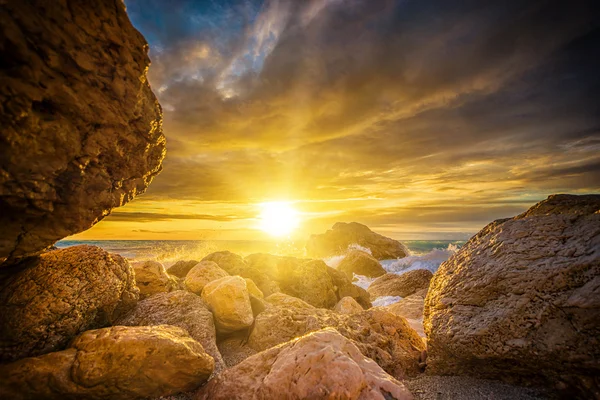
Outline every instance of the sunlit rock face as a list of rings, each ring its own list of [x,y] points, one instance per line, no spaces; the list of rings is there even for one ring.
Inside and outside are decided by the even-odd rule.
[[[514,218],[491,222],[438,269],[431,282],[424,308],[425,328],[428,339],[428,372],[435,374],[466,374],[497,379],[536,382],[546,381],[555,388],[579,389],[584,397],[595,398],[600,391],[600,195],[577,196],[569,195],[554,195]]]
[[[134,271],[127,261],[118,255],[108,253],[100,248],[92,246],[77,246],[48,252],[25,263],[18,272],[11,273],[0,281],[0,363],[25,357],[43,354],[61,349],[78,334],[85,330],[103,327],[113,323],[118,318],[130,311],[137,303],[139,291],[135,284]]]
[[[310,257],[320,258],[343,254],[347,251],[349,246],[353,245],[357,245],[370,250],[372,256],[379,260],[386,259],[402,258],[409,254],[408,249],[401,243],[393,239],[383,236],[372,231],[366,226],[355,222],[349,223],[338,222],[329,230],[323,234],[316,235],[312,235],[306,245],[307,255]]]
[[[409,400],[413,397],[404,385],[386,373],[372,360],[364,356],[354,343],[332,329],[325,329],[251,356],[210,382],[198,392],[196,400],[239,399],[243,398],[264,399],[352,399],[358,400],[383,399]]]
[[[146,39],[130,24],[122,0],[94,2],[75,0],[60,2],[8,0],[0,9],[0,56],[2,63],[0,70],[0,105],[0,210],[0,264],[7,265],[20,258],[36,254],[61,238],[88,229],[109,213],[112,208],[121,206],[143,191],[160,171],[165,152],[165,138],[162,132],[162,111],[145,77],[149,62]]]

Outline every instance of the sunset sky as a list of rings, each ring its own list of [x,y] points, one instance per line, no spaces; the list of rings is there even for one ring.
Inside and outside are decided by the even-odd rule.
[[[163,170],[144,194],[112,214],[76,239],[264,239],[267,235],[256,230],[260,202],[287,200],[299,211],[301,223],[296,237],[324,231],[337,221],[358,221],[383,234],[400,239],[465,239],[494,219],[516,215],[550,194],[600,192],[600,22],[594,1],[468,1],[430,0],[190,1],[126,0],[129,17],[150,44],[150,83],[163,108],[168,151]]]

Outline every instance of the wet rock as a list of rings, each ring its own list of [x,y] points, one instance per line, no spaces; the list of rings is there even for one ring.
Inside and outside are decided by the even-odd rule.
[[[332,310],[340,314],[351,314],[364,311],[364,309],[351,297],[344,297],[337,303]]]
[[[167,269],[167,273],[173,276],[184,279],[188,273],[193,267],[199,263],[199,261],[193,260],[181,260],[178,261]]]
[[[228,333],[247,328],[252,325],[254,318],[245,279],[238,276],[228,276],[208,283],[204,288],[202,292],[202,298],[214,315],[216,326],[219,333]]]
[[[349,279],[353,279],[354,274],[370,277],[378,277],[387,274],[385,270],[377,260],[369,254],[359,250],[351,250],[344,258],[337,267],[338,271],[344,272],[347,275]]]
[[[362,247],[370,250],[372,255],[378,260],[400,258],[409,255],[409,251],[404,245],[397,241],[378,234],[372,231],[366,226],[355,222],[349,223],[339,222],[333,225],[332,229],[323,234],[316,235],[312,235],[309,240],[306,247],[308,256],[315,258],[322,258],[337,255],[345,254],[349,247],[356,244]]]
[[[165,153],[165,138],[162,132],[162,111],[145,77],[149,63],[147,41],[130,23],[122,1],[86,2],[71,0],[57,3],[35,0],[26,2],[4,1],[0,10],[0,58],[5,61],[0,72],[0,105],[0,161],[0,264],[9,265],[24,257],[35,255],[64,237],[86,230],[106,216],[112,209],[123,205],[144,191],[160,170]]]
[[[214,280],[228,276],[228,273],[219,267],[215,262],[209,261],[203,261],[198,263],[189,271],[185,277],[184,284],[187,290],[200,296],[205,285]]]
[[[135,272],[135,276],[136,284],[140,291],[140,298],[142,299],[157,293],[166,292],[179,289],[179,284],[175,278],[168,275],[165,268],[160,262],[154,261],[141,261],[132,263],[132,266]]]
[[[273,348],[247,358],[236,366],[224,372],[200,390],[197,397],[198,400],[211,400],[244,398],[269,399],[281,398],[284,394],[286,399],[328,399],[337,398],[362,400],[375,399],[385,399],[408,400],[412,398],[408,390],[399,382],[387,374],[374,362],[363,355],[356,345],[332,329],[325,329]]]
[[[411,295],[420,290],[428,288],[433,275],[429,270],[420,269],[406,272],[401,275],[390,273],[388,273],[380,277],[371,283],[367,290],[369,293],[372,299],[383,296],[395,296],[406,297]]]
[[[257,351],[261,351],[303,335],[309,332],[329,327],[334,328],[343,335],[354,342],[364,355],[371,358],[390,374],[396,378],[401,379],[406,376],[414,376],[422,371],[423,353],[425,349],[424,343],[415,331],[409,326],[404,318],[397,316],[382,309],[377,308],[349,315],[342,315],[330,310],[272,307],[257,316],[252,330],[248,339],[248,345]]]
[[[134,326],[145,326],[168,325],[179,327],[187,331],[190,336],[201,344],[205,351],[215,360],[215,373],[219,373],[226,367],[217,347],[215,326],[212,314],[199,296],[182,290],[166,293],[159,293],[138,302],[135,308],[125,316],[116,320],[113,325]]]
[[[364,289],[353,284],[346,274],[328,266],[327,271],[332,280],[338,299],[341,299],[348,296],[352,298],[366,310],[372,306],[369,293]]]
[[[127,399],[163,396],[193,390],[208,380],[213,370],[214,360],[205,352],[201,345],[190,337],[183,329],[166,325],[147,327],[126,327],[120,326],[88,331],[76,338],[66,350],[31,358],[26,358],[13,363],[0,366],[0,398],[15,399],[63,399],[67,398],[104,399]]]
[[[135,284],[133,270],[127,261],[118,255],[110,254],[97,247],[84,245],[46,252],[40,256],[20,265],[18,271],[14,271],[2,279],[0,286],[0,361],[5,362],[25,357],[38,355],[62,349],[74,337],[85,330],[107,326],[133,308],[138,300],[139,292]]]
[[[600,270],[600,195],[575,196],[569,195],[554,195],[514,218],[492,222],[473,237],[454,255],[440,266],[433,279],[425,302],[424,315],[429,348],[428,371],[438,374],[460,374],[527,383],[539,383],[568,389],[572,397],[577,389],[581,397],[597,397],[600,391],[600,298],[598,294]]]

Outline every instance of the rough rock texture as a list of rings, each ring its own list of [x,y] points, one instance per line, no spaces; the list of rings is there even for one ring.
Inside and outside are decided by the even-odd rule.
[[[322,260],[312,260],[304,263],[294,269],[287,272],[279,283],[282,292],[301,299],[316,307],[323,308],[330,308],[334,306],[338,300],[332,280],[330,276],[327,272],[327,266]]]
[[[338,299],[341,299],[348,296],[351,297],[359,303],[365,310],[372,306],[369,293],[364,289],[353,284],[346,274],[328,266],[327,272],[331,278],[335,288]]]
[[[47,252],[20,265],[18,271],[11,271],[0,283],[0,361],[5,362],[25,357],[38,355],[62,349],[74,337],[85,330],[107,326],[134,307],[138,299],[139,292],[135,285],[133,270],[127,261],[117,255],[110,254],[100,248],[91,246],[77,246],[69,248]]]
[[[217,347],[215,326],[212,314],[199,296],[182,290],[166,293],[159,293],[139,302],[133,310],[123,317],[116,320],[113,325],[134,326],[170,325],[179,327],[187,331],[190,336],[201,344],[205,350],[215,360],[215,373],[219,373],[225,368],[225,364]]]
[[[399,379],[421,373],[425,347],[423,340],[418,335],[407,323],[405,319],[381,309],[376,308],[351,315],[342,315],[332,311],[323,309],[315,309],[311,310],[295,308],[272,307],[257,316],[248,340],[248,345],[257,351],[261,351],[303,335],[309,332],[329,327],[334,328],[343,335],[354,342],[364,355],[373,359],[385,370],[393,376]]]
[[[162,292],[167,292],[178,289],[179,285],[176,279],[170,276],[166,271],[164,267],[160,262],[154,261],[143,261],[131,263],[135,273],[136,284],[140,291],[140,298],[145,298],[154,294]]]
[[[218,264],[220,268],[221,268],[231,275],[238,275],[242,277],[252,279],[253,281],[263,293],[266,296],[280,291],[279,287],[265,272],[246,263],[242,257],[228,251],[220,251],[208,255],[201,261],[212,261]]]
[[[333,309],[336,312],[342,314],[352,314],[364,311],[364,310],[353,298],[348,296],[343,298],[337,303]]]
[[[251,279],[247,278],[245,278],[246,283],[247,285],[247,289],[250,295],[256,296],[258,298],[263,299],[264,295],[257,286]]]
[[[388,273],[380,277],[371,283],[367,290],[369,293],[372,299],[383,296],[395,296],[406,297],[411,295],[420,290],[428,288],[433,275],[429,270],[420,269],[406,272],[401,275],[390,273]]]
[[[349,399],[372,400],[379,399],[412,400],[412,396],[402,384],[387,374],[374,362],[362,354],[356,345],[334,330],[326,329],[305,336],[299,339],[251,356],[236,366],[226,371],[203,387],[198,394],[197,400],[225,400],[246,398],[261,399]]]
[[[215,262],[209,261],[203,261],[198,263],[189,271],[185,277],[184,284],[186,289],[196,294],[200,295],[205,285],[214,280],[228,276],[229,274],[219,267]]]
[[[13,399],[128,399],[146,397],[155,397],[193,390],[206,381],[213,371],[213,359],[205,353],[201,345],[190,337],[183,329],[166,325],[149,327],[114,327],[88,331],[76,338],[68,349],[32,358],[23,359],[10,364],[0,366],[0,398]]]
[[[302,300],[292,296],[282,293],[275,293],[265,298],[268,303],[274,306],[292,308],[296,308],[313,310],[317,308]]]
[[[130,23],[121,0],[90,2],[82,0],[68,0],[60,2],[8,0],[3,2],[0,11],[0,58],[4,60],[0,73],[0,220],[0,264],[9,265],[20,258],[37,254],[58,240],[74,233],[86,230],[106,216],[112,208],[123,205],[145,189],[160,170],[165,151],[161,109],[146,79],[148,65],[147,44],[143,37]]]
[[[185,278],[188,273],[193,267],[199,263],[199,261],[193,260],[186,261],[185,259],[178,261],[167,269],[167,273],[171,275],[175,276],[179,278]]]
[[[386,270],[382,266],[374,257],[367,253],[359,250],[351,250],[344,258],[337,267],[338,270],[345,273],[349,279],[353,279],[354,274],[370,277],[378,277],[386,274]]]
[[[378,260],[400,258],[410,255],[408,249],[400,242],[373,232],[366,226],[355,222],[348,223],[338,222],[329,230],[323,234],[316,235],[312,235],[309,240],[306,246],[308,257],[319,258],[345,254],[350,245],[358,244],[362,247],[370,249],[372,255]]]
[[[211,282],[206,285],[202,292],[202,298],[212,312],[214,316],[217,329],[220,333],[230,333],[251,326],[254,320],[253,313],[245,280],[238,276],[228,276]]]
[[[227,367],[232,367],[238,364],[247,358],[257,353],[258,352],[247,345],[247,333],[245,331],[228,336],[217,343],[219,350],[222,355]]]
[[[544,378],[554,387],[578,389],[583,397],[600,397],[600,195],[577,196],[555,195],[536,205],[521,215],[489,224],[440,267],[433,278],[425,303],[424,316],[429,348],[428,370],[432,373],[465,374],[498,379],[536,382]]]

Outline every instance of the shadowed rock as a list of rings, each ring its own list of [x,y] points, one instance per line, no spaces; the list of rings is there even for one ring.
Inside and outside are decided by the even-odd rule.
[[[332,329],[325,329],[273,348],[252,356],[226,371],[210,382],[198,392],[197,400],[222,400],[249,398],[256,399],[335,399],[373,400],[378,399],[412,400],[410,392],[399,382],[387,374],[374,362],[363,355],[356,345]]]
[[[13,399],[124,399],[156,397],[194,390],[208,379],[213,370],[214,361],[204,350],[201,344],[192,339],[183,329],[166,325],[148,327],[126,327],[120,326],[88,331],[76,338],[66,350],[21,360],[0,367],[0,398]]]
[[[38,254],[58,240],[72,234],[86,230],[106,216],[115,207],[121,206],[144,191],[160,170],[165,153],[165,138],[162,132],[162,111],[146,79],[149,62],[147,54],[148,46],[143,37],[130,23],[121,0],[94,2],[75,0],[59,2],[10,0],[3,2],[0,11],[0,57],[3,61],[0,77],[0,105],[0,210],[0,264],[8,265],[21,258]]]
[[[349,223],[339,222],[333,225],[332,229],[322,234],[311,236],[306,246],[308,257],[319,258],[345,254],[350,245],[358,244],[362,247],[370,250],[372,255],[378,260],[400,258],[410,255],[408,249],[401,243],[393,239],[383,236],[372,231],[366,226],[355,222]]]
[[[172,265],[167,269],[167,273],[171,275],[175,276],[179,278],[185,278],[188,273],[193,267],[199,263],[199,262],[195,260],[191,260],[187,261],[181,260]]]
[[[100,248],[84,245],[44,253],[40,256],[20,266],[20,270],[5,277],[0,285],[0,361],[10,361],[29,356],[38,355],[62,349],[74,337],[83,331],[106,326],[133,308],[138,300],[138,290],[135,284],[133,270],[127,261],[118,255],[110,254]]]
[[[364,289],[353,284],[351,280],[342,272],[330,267],[327,267],[327,272],[331,278],[335,288],[338,299],[342,299],[348,296],[352,298],[366,310],[372,306],[369,293]]]
[[[424,317],[429,349],[428,371],[437,374],[465,374],[495,379],[516,380],[526,383],[548,382],[552,387],[578,389],[583,397],[595,398],[600,390],[600,195],[577,196],[554,195],[514,218],[492,222],[473,237],[454,255],[440,266],[433,279],[425,302]]]
[[[429,270],[419,269],[406,272],[400,275],[388,273],[378,278],[370,284],[367,290],[372,299],[383,296],[395,296],[406,297],[411,295],[420,290],[428,288],[433,275]]]

